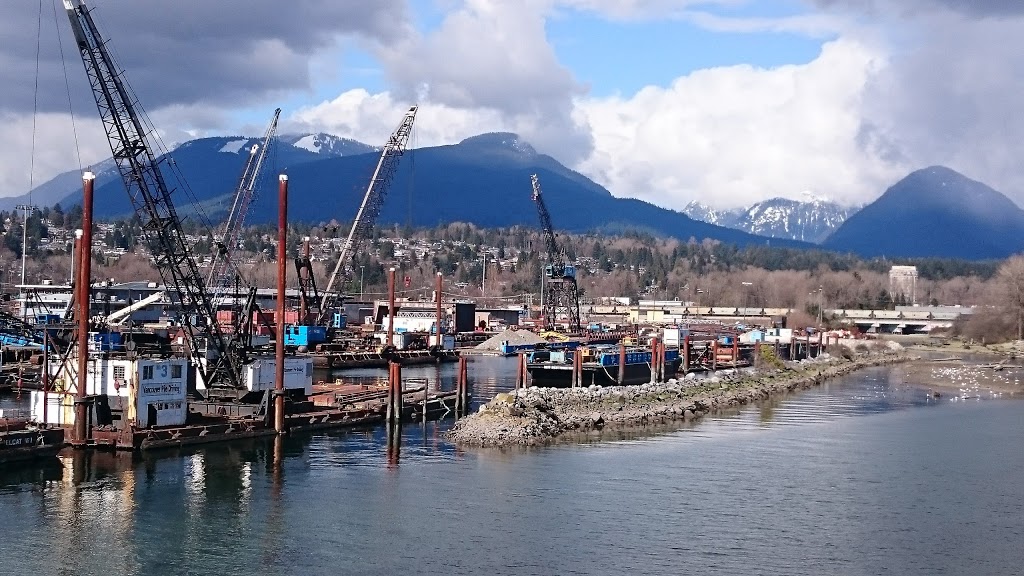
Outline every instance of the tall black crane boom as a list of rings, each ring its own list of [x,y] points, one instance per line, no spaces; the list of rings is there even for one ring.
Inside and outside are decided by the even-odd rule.
[[[557,318],[562,314],[566,317],[570,332],[577,332],[581,329],[579,297],[575,267],[567,264],[565,252],[558,245],[549,213],[544,201],[538,176],[534,173],[531,177],[532,191],[532,198],[537,207],[541,227],[544,235],[548,264],[545,268],[544,304],[543,317],[545,328],[554,329]]]
[[[351,261],[360,244],[370,236],[377,217],[397,169],[399,161],[406,149],[412,130],[418,107],[413,105],[403,117],[399,126],[392,134],[384,147],[348,236],[343,244],[339,258],[324,290],[319,310],[318,324],[324,324],[332,310],[334,295],[332,291],[337,285],[340,277],[348,278],[352,272]]]
[[[256,186],[259,181],[263,164],[276,132],[281,109],[276,108],[271,122],[261,142],[252,147],[235,192],[232,205],[224,224],[222,232],[216,243],[216,250],[213,256],[206,282],[206,286],[218,294],[230,288],[239,273],[232,254],[237,248],[240,236]]]
[[[185,235],[171,199],[171,192],[160,170],[160,162],[149,142],[149,130],[137,110],[133,94],[107,48],[84,1],[63,0],[109,144],[111,151],[135,211],[141,222],[146,242],[165,285],[180,296],[187,342],[192,360],[208,387],[242,387],[242,360],[243,356],[223,334],[214,319],[214,309],[211,297],[205,289],[198,267],[188,251]],[[207,334],[210,360],[201,344],[198,324],[204,320],[209,324]]]
[[[532,199],[536,205],[541,226],[544,237],[547,256],[549,263],[552,268],[548,275],[556,275],[560,276],[564,267],[564,255],[559,249],[551,221],[550,215],[543,198],[538,176],[534,174],[531,175],[532,193]],[[557,272],[553,268],[558,268]]]

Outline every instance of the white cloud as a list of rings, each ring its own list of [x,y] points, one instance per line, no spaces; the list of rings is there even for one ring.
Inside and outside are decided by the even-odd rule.
[[[1024,174],[1020,170],[1019,147],[1024,138],[1024,115],[1020,114],[1019,94],[1024,93],[1024,50],[1024,16],[991,17],[980,3],[975,7],[979,14],[942,10],[923,11],[925,0],[908,3],[915,8],[912,18],[900,16],[879,16],[874,27],[884,33],[882,44],[890,54],[890,64],[868,84],[864,98],[862,139],[880,153],[914,168],[937,164],[945,165],[991,186],[1020,203],[1024,200]],[[987,8],[997,13],[1012,8],[1007,2],[991,2]],[[948,0],[934,0],[934,4],[955,4]],[[1017,3],[1017,11],[1024,15],[1024,5]]]
[[[773,196],[795,197],[807,189],[848,204],[872,199],[906,168],[860,148],[862,94],[867,81],[885,65],[881,55],[865,46],[845,39],[825,44],[819,57],[807,64],[761,69],[744,65],[701,70],[677,79],[670,87],[647,87],[631,97],[581,100],[578,107],[594,131],[595,151],[579,168],[620,196],[634,196],[665,207],[678,208],[695,199],[719,208],[745,205]]]
[[[411,100],[424,85],[429,86],[430,101],[451,110],[462,110],[474,115],[498,113],[504,125],[521,127],[523,136],[533,141],[535,145],[555,151],[553,155],[565,162],[576,162],[590,152],[589,131],[572,120],[573,98],[584,93],[584,88],[558,59],[546,36],[545,23],[551,4],[550,0],[466,0],[448,13],[438,28],[425,34],[415,33],[402,40],[379,46],[378,53],[393,80],[396,99]],[[490,126],[477,131],[493,131]]]
[[[29,191],[30,176],[34,173],[34,185],[38,186],[55,175],[78,167],[78,154],[70,116],[66,114],[39,114],[36,119],[35,137],[36,141],[34,159],[32,152],[33,122],[31,115],[17,115],[10,113],[0,113],[0,141],[5,143],[5,153],[0,154],[0,197],[23,195]],[[76,118],[78,142],[84,168],[111,156],[99,120]]]
[[[395,98],[388,92],[372,94],[363,89],[354,89],[343,93],[333,100],[298,110],[284,120],[282,128],[283,132],[309,132],[324,131],[340,136],[354,139],[373,145],[382,145],[397,126],[412,102]],[[514,130],[497,110],[460,108],[424,101],[418,111],[411,144],[417,147],[433,146],[453,143],[485,131]]]

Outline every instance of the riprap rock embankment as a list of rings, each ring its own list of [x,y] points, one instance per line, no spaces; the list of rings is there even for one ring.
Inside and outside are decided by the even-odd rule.
[[[542,445],[570,433],[583,433],[608,427],[626,427],[662,423],[672,420],[692,420],[710,413],[766,399],[773,394],[815,386],[827,379],[843,375],[860,368],[903,361],[912,358],[900,351],[886,350],[845,358],[822,357],[816,360],[790,364],[787,368],[755,373],[733,373],[703,379],[687,378],[657,384],[605,387],[595,386],[565,389],[529,387],[516,393],[499,394],[477,412],[459,421],[447,435],[458,444],[474,446]]]

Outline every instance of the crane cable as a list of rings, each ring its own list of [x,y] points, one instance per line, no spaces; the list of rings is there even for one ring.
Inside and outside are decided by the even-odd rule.
[[[68,102],[68,108],[70,117],[76,155],[78,163],[79,171],[83,171],[83,166],[73,106],[70,84],[60,31],[59,24],[58,13],[56,5],[56,0],[52,0],[52,4],[55,26],[57,30],[57,36],[60,58],[64,75],[65,85]],[[37,56],[37,84],[38,82],[38,54]]]

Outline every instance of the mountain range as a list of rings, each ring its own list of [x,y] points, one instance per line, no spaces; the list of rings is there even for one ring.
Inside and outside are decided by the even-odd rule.
[[[945,167],[935,166],[915,171],[858,212],[821,199],[807,202],[775,198],[736,211],[715,211],[693,202],[682,212],[661,208],[640,200],[614,197],[607,189],[534,149],[513,133],[487,133],[450,145],[422,148],[407,152],[399,166],[377,223],[429,226],[458,221],[485,227],[538,226],[537,209],[531,197],[530,174],[539,174],[546,204],[558,231],[617,233],[631,230],[688,240],[712,239],[741,246],[766,245],[799,248],[822,248],[865,256],[962,258],[971,260],[1001,258],[1024,250],[1024,212],[1000,192]],[[350,222],[357,210],[378,158],[380,148],[326,134],[281,135],[265,162],[264,180],[253,200],[246,223],[273,223],[277,218],[276,173],[289,173],[289,219],[309,223]],[[188,218],[200,211],[213,222],[219,221],[229,208],[240,173],[257,138],[213,137],[189,141],[173,149],[173,162],[162,162],[179,215]],[[133,211],[112,160],[91,167],[96,174],[96,217],[107,218],[128,215]],[[71,205],[81,202],[81,174],[71,170],[35,188],[31,200],[38,206]],[[0,209],[8,210],[28,200],[27,196],[0,198]],[[181,173],[181,181],[168,177]]]
[[[487,227],[538,224],[537,209],[531,197],[530,174],[539,174],[544,198],[556,228],[570,232],[618,232],[633,230],[685,240],[710,238],[742,246],[769,243],[776,246],[809,247],[805,243],[782,240],[777,241],[691,219],[683,213],[661,208],[640,200],[614,197],[607,189],[536,150],[512,133],[487,133],[464,140],[458,144],[416,149],[404,154],[377,222],[432,226],[457,220]],[[322,134],[281,136],[268,156],[261,191],[254,196],[246,222],[252,224],[277,221],[276,174],[285,171],[289,176],[289,219],[308,223],[349,222],[356,213],[378,158],[378,148]],[[227,212],[244,163],[256,138],[209,137],[186,142],[172,151],[173,163],[163,161],[163,173],[175,191],[172,197],[180,217],[192,217],[197,209],[215,223]],[[115,168],[110,161],[96,165],[95,209],[98,219],[130,215],[132,209]],[[58,202],[66,206],[80,202],[81,178],[79,172],[68,172],[35,189],[32,201],[39,206]],[[27,197],[7,198],[0,208],[25,202]],[[171,178],[179,172],[184,178]]]
[[[692,218],[713,224],[741,230],[755,235],[796,240],[815,243],[820,243],[844,222],[857,209],[842,206],[837,203],[823,199],[815,198],[809,201],[800,201],[783,198],[773,198],[756,203],[749,207],[729,210],[715,210],[702,203],[694,201],[686,205],[682,211]]]

